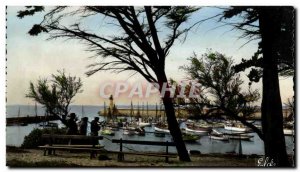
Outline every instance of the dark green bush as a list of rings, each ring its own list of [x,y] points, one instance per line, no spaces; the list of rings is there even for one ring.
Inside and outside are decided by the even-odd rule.
[[[35,128],[37,129],[32,130],[30,134],[24,137],[24,140],[21,146],[23,148],[37,148],[39,146],[44,144],[41,136],[43,135],[41,134],[64,134],[66,133],[66,129],[52,129],[44,128],[46,129],[41,129]]]

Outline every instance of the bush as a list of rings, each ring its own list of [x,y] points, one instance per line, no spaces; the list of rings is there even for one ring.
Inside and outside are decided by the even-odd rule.
[[[46,129],[41,129],[35,128],[37,129],[32,130],[29,135],[25,136],[24,139],[24,140],[21,146],[23,148],[36,148],[41,145],[43,145],[42,134],[64,134],[66,133],[66,129],[52,129],[44,128]]]

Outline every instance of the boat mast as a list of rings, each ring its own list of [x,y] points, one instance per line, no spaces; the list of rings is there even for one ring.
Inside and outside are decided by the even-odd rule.
[[[148,120],[149,119],[148,106],[148,101],[146,105],[146,111],[147,109],[146,114],[146,119]]]
[[[155,117],[155,122],[157,122],[158,109],[157,104],[156,102],[156,106]]]
[[[84,108],[82,104],[82,119],[84,116]]]
[[[130,115],[130,120],[132,123],[133,110],[133,105],[131,100],[131,104]]]

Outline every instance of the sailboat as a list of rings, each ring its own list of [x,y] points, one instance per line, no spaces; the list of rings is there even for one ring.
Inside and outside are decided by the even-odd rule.
[[[151,123],[147,122],[143,122],[141,119],[143,118],[139,118],[138,125],[140,127],[147,127],[151,126]],[[147,103],[147,109],[146,114],[148,118],[148,101]],[[143,103],[143,105],[144,105],[144,104]],[[144,109],[144,108],[143,107],[143,109]]]
[[[20,108],[19,106],[18,113],[18,117],[19,125],[23,126],[27,126],[28,124],[24,122],[19,121],[20,119]]]

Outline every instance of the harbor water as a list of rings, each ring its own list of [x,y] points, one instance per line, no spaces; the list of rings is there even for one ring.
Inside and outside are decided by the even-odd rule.
[[[217,140],[212,140],[207,136],[203,136],[195,142],[191,143],[186,143],[187,150],[199,150],[202,154],[219,153],[223,154],[228,153],[239,153],[239,140],[230,140],[226,142]],[[106,150],[119,150],[119,144],[110,142],[113,139],[126,139],[131,140],[154,141],[172,141],[172,137],[168,134],[164,137],[156,137],[153,132],[154,132],[154,126],[149,127],[145,127],[146,135],[144,136],[133,135],[133,136],[123,134],[123,130],[115,131],[115,136],[104,136],[104,139],[100,141],[100,144],[104,145]],[[6,126],[6,145],[13,146],[21,146],[24,140],[24,137],[30,133],[34,128],[43,128],[36,124],[29,124],[26,126]],[[251,141],[241,141],[242,149],[242,153],[246,155],[256,154],[259,155],[263,155],[264,153],[263,141],[260,139],[256,133],[251,133],[249,134],[255,136],[249,140]],[[165,147],[161,146],[135,145],[124,144],[124,150],[131,151],[165,151]],[[294,154],[294,136],[285,136],[286,142],[286,147],[288,154]],[[84,116],[89,118],[90,122],[95,116],[96,118],[99,108],[93,107],[95,108],[85,108],[85,112]],[[81,115],[81,107],[78,106],[77,108],[73,108],[73,112]],[[171,152],[176,152],[175,146],[168,149]],[[220,131],[224,131],[224,128],[216,128]],[[61,125],[60,121],[53,121]],[[100,117],[100,122],[104,118]],[[185,127],[183,122],[181,127]],[[80,118],[83,116],[79,115],[77,116]],[[88,134],[90,128],[88,126]],[[9,115],[7,113],[7,118]]]

